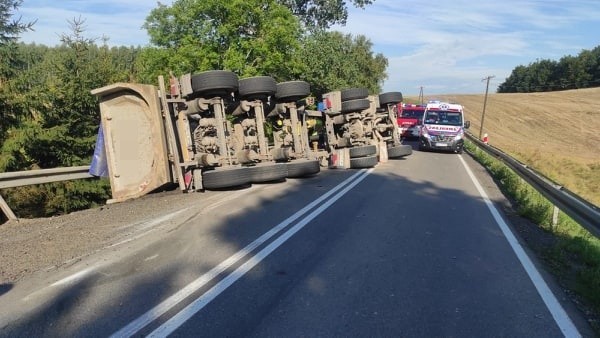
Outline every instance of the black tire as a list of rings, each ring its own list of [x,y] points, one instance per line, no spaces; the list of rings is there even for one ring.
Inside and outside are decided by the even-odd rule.
[[[276,89],[275,98],[280,102],[294,102],[306,97],[310,94],[310,86],[308,82],[302,81],[289,81],[276,84]]]
[[[219,168],[203,172],[202,177],[202,184],[205,189],[219,189],[244,185],[250,184],[251,182],[250,170],[246,167],[233,167],[229,168]]]
[[[360,168],[369,168],[373,167],[378,163],[378,159],[377,156],[370,156],[366,157],[352,158],[350,160],[350,167],[353,168],[359,169]]]
[[[403,101],[403,97],[401,92],[387,92],[379,95],[379,100],[380,106],[385,106],[388,104],[394,104],[399,103]]]
[[[391,147],[387,149],[389,159],[390,158],[395,158],[407,156],[412,154],[412,146],[408,145],[399,145],[401,146]]]
[[[345,89],[341,91],[341,101],[343,102],[347,101],[360,99],[364,99],[368,97],[368,89],[364,88],[348,88],[350,89]]]
[[[311,176],[316,174],[320,172],[320,165],[318,160],[311,160],[299,159],[297,160],[293,160],[287,163],[287,178],[297,178]]]
[[[252,167],[248,167],[252,183],[262,183],[278,181],[283,181],[287,177],[288,173],[287,167],[285,163],[266,163],[262,164],[258,164]]]
[[[249,100],[254,99],[264,99],[275,94],[277,90],[277,83],[272,77],[268,76],[256,76],[258,77],[245,78],[239,80],[239,88],[238,92],[240,96],[240,98]]]
[[[333,116],[332,119],[333,124],[342,124],[346,123],[346,119],[344,115],[340,114],[340,115]]]
[[[212,70],[193,75],[191,78],[191,84],[193,93],[199,96],[211,97],[225,95],[237,91],[239,86],[238,76],[234,73],[230,71],[218,70]]]
[[[341,112],[343,113],[356,112],[364,110],[369,108],[370,106],[370,100],[366,99],[358,99],[354,100],[351,100],[343,102],[342,103]]]
[[[353,147],[349,149],[349,154],[350,158],[355,158],[373,155],[377,153],[377,147],[374,145],[364,145],[366,146],[361,146]]]

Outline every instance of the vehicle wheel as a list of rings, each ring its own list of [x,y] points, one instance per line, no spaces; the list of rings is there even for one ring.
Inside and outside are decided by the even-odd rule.
[[[342,102],[341,108],[341,112],[343,113],[356,112],[364,110],[369,108],[370,106],[370,101],[367,99],[358,99],[354,100],[351,100]]]
[[[403,97],[401,92],[387,92],[379,95],[379,100],[380,106],[385,106],[388,104],[395,104],[403,101]]]
[[[249,100],[255,99],[259,99],[266,100],[267,97],[275,94],[277,90],[277,83],[272,77],[268,76],[259,76],[255,77],[245,78],[239,80],[239,89],[238,91],[241,98]]]
[[[276,89],[275,98],[280,102],[294,102],[306,97],[310,94],[310,86],[308,82],[302,81],[289,81],[276,84]]]
[[[233,72],[221,70],[214,70],[200,73],[192,76],[191,81],[192,91],[200,96],[209,96],[209,97],[229,94],[229,93],[237,91],[239,86],[238,76]]]
[[[464,152],[463,147],[464,146],[460,146],[456,148],[455,152],[458,154],[462,154]]]
[[[251,182],[254,183],[261,183],[285,180],[288,174],[287,167],[285,163],[262,163],[248,168],[250,172]]]
[[[399,145],[401,146],[391,147],[387,149],[389,159],[390,158],[396,158],[411,155],[412,153],[412,146],[408,145]]]
[[[350,167],[353,168],[369,168],[373,167],[378,163],[378,159],[377,156],[366,156],[368,157],[351,158],[350,161]]]
[[[353,147],[349,149],[349,154],[350,158],[354,158],[367,156],[376,154],[377,152],[377,147],[374,145],[364,145],[366,146],[361,146]]]
[[[364,99],[368,97],[368,89],[364,88],[350,88],[341,91],[341,100],[342,102],[359,99]]]
[[[249,184],[251,183],[251,178],[249,168],[245,167],[233,167],[229,168],[219,168],[212,170],[206,171],[202,173],[202,184],[205,189],[218,189],[239,186]]]
[[[309,160],[299,159],[297,160],[293,160],[287,163],[287,177],[291,178],[295,178],[311,176],[316,174],[320,172],[320,164],[318,160]]]
[[[346,123],[346,120],[344,115],[340,114],[340,115],[333,116],[332,120],[333,124],[342,124]]]

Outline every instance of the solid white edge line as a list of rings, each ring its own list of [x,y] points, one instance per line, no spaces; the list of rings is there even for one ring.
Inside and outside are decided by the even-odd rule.
[[[121,329],[110,336],[111,338],[122,337],[130,337],[174,307],[206,284],[217,276],[225,271],[245,256],[249,254],[261,245],[290,224],[339,190],[365,171],[366,170],[360,170],[330,190],[314,201],[304,207],[271,229],[251,243],[213,268],[209,271],[187,285],[183,288],[131,322]]]
[[[191,303],[152,332],[146,337],[166,337],[172,333],[234,283],[300,230],[307,224],[330,206],[360,182],[375,169],[371,168],[341,191],[320,206],[256,254],[206,292]]]
[[[581,337],[581,335],[568,315],[556,298],[533,263],[493,204],[464,159],[460,155],[459,157],[468,174],[491,213],[496,222],[533,283],[537,291],[543,300],[546,306],[552,315],[556,323],[562,332],[566,337]]]

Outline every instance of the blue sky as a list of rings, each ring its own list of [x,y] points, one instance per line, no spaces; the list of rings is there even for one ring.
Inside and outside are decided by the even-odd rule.
[[[372,50],[389,58],[388,77],[384,84],[384,91],[400,91],[405,95],[417,95],[422,87],[425,95],[440,94],[479,94],[485,92],[485,77],[494,76],[490,83],[490,92],[494,92],[517,65],[526,65],[539,59],[557,60],[566,55],[576,55],[583,49],[591,50],[600,44],[600,2],[596,0],[573,0],[569,1],[547,0],[439,0],[435,1],[401,0],[376,0],[364,9],[351,8],[347,25],[334,29],[354,35],[366,35],[373,44]],[[52,46],[58,44],[60,34],[69,32],[69,22],[78,17],[85,20],[86,38],[109,37],[108,45],[143,46],[148,44],[147,34],[141,27],[150,10],[156,7],[155,0],[24,0],[16,14],[25,22],[36,20],[35,31],[22,34],[21,41],[28,43],[32,42]],[[163,0],[162,3],[170,4],[171,0]]]

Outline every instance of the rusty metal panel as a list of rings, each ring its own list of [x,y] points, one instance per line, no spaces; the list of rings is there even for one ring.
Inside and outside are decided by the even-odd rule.
[[[104,144],[107,157],[113,199],[108,202],[118,202],[142,196],[170,182],[171,176],[163,120],[160,107],[160,101],[156,87],[149,85],[125,83],[118,83],[93,90],[92,94],[98,96],[100,103],[101,121],[105,136]]]

